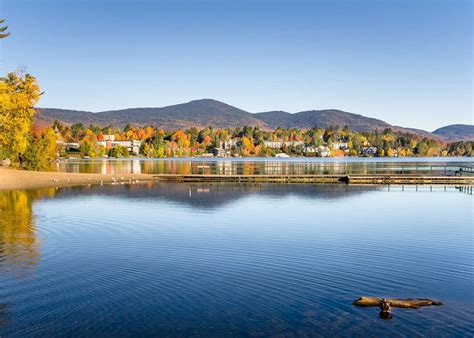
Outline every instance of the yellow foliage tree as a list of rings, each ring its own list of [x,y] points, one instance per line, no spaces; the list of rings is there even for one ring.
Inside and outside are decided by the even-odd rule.
[[[0,79],[0,151],[4,157],[9,157],[14,160],[18,159],[19,154],[23,154],[26,150],[28,146],[28,136],[33,120],[35,113],[34,106],[39,100],[41,92],[36,78],[28,74],[21,76],[15,73],[9,73],[6,77]]]
[[[243,151],[245,156],[248,156],[254,152],[254,147],[253,143],[250,138],[246,137],[243,137],[242,142],[244,147]]]
[[[57,140],[55,132],[51,127],[47,129],[36,133],[32,132],[31,139],[23,157],[24,161],[24,165],[27,169],[32,170],[39,170],[46,169],[50,166],[52,161],[56,158],[58,150],[56,140]]]

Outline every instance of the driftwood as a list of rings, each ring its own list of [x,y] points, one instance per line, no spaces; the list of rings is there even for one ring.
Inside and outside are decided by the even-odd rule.
[[[438,306],[443,305],[441,302],[429,299],[415,299],[409,298],[411,299],[386,299],[386,303],[387,301],[391,307],[406,308],[411,308],[416,309],[425,306],[429,306],[433,305]],[[361,297],[354,301],[352,305],[363,307],[368,307],[379,306],[383,300],[382,298],[374,297]]]

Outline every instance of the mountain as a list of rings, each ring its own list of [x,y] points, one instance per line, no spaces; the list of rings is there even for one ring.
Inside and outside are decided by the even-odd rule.
[[[314,126],[325,128],[338,125],[341,126],[350,126],[352,130],[361,131],[365,131],[377,129],[383,130],[384,129],[392,126],[384,121],[338,110],[331,109],[329,110],[315,110],[305,111],[293,114],[280,111],[265,112],[254,114],[259,118],[266,123],[273,129],[277,127],[292,128],[310,128]]]
[[[191,101],[187,103],[158,108],[134,108],[94,113],[62,110],[45,108],[39,109],[37,119],[40,124],[50,124],[56,119],[68,124],[81,123],[85,125],[94,124],[102,126],[112,125],[123,126],[129,123],[133,125],[154,125],[163,127],[165,129],[173,129],[194,127],[203,128],[210,126],[217,128],[234,128],[248,125],[253,126],[257,126],[266,129],[270,128],[264,122],[258,119],[255,115],[219,101],[208,99]]]
[[[465,141],[474,140],[474,125],[458,124],[449,125],[435,130],[433,134],[443,137],[446,141]]]
[[[86,111],[69,110],[65,109],[47,108],[36,108],[37,114],[35,117],[37,124],[46,126],[51,125],[54,120],[58,120],[65,124],[70,124],[81,123],[87,126],[88,125],[93,124],[101,126],[114,125],[122,125],[122,121],[115,120],[111,118],[106,115],[102,115],[99,113],[94,113]]]
[[[278,127],[291,128],[310,128],[316,126],[323,128],[337,125],[342,126],[349,126],[352,130],[361,131],[382,130],[386,128],[391,128],[395,131],[412,133],[442,141],[451,141],[474,139],[473,125],[454,125],[441,128],[432,133],[423,130],[394,126],[381,120],[334,109],[305,111],[292,114],[284,111],[273,111],[257,113],[251,113],[219,101],[208,99],[202,99],[180,104],[157,108],[133,108],[93,113],[91,112],[49,108],[37,108],[36,124],[49,125],[56,119],[66,124],[82,123],[87,126],[91,124],[102,126],[110,125],[122,127],[129,123],[133,125],[154,125],[170,130],[174,129],[195,127],[199,129],[209,126],[216,128],[231,128],[247,126],[256,126],[266,130],[272,130]]]

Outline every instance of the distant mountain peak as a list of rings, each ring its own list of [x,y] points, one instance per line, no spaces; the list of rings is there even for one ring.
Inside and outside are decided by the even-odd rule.
[[[56,119],[67,124],[82,123],[86,125],[93,124],[101,126],[115,125],[121,127],[129,123],[133,125],[152,125],[167,129],[183,129],[192,127],[203,128],[210,126],[217,128],[231,128],[247,126],[257,126],[263,129],[273,130],[278,127],[289,128],[303,128],[308,129],[314,127],[326,128],[332,126],[348,126],[352,129],[358,131],[382,130],[388,128],[398,131],[411,133],[440,140],[450,141],[474,139],[474,125],[453,125],[440,128],[432,133],[422,130],[399,127],[391,125],[384,121],[336,109],[308,110],[292,114],[285,111],[278,110],[258,113],[254,114],[217,100],[208,98],[194,100],[184,103],[162,107],[150,108],[133,108],[95,113],[80,111],[60,109],[51,109],[47,108],[37,109],[38,113],[36,117],[37,123],[44,125],[49,125]]]
[[[474,125],[462,124],[453,124],[436,129],[433,133],[444,138],[449,141],[463,141],[474,140]]]
[[[188,102],[189,103],[204,103],[202,104],[213,103],[229,105],[221,101],[209,98],[203,98],[201,99],[195,99]]]

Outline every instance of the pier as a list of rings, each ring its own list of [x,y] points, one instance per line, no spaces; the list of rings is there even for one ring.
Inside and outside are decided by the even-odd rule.
[[[411,175],[407,174],[403,175],[386,175],[382,174],[366,175],[342,175],[338,174],[320,175],[286,175],[282,174],[266,175],[237,175],[201,174],[159,174],[152,177],[158,181],[175,182],[196,182],[217,183],[222,182],[245,183],[298,183],[321,184],[333,184],[337,183],[358,184],[383,185],[391,184],[406,185],[421,185],[425,184],[432,185],[454,185],[458,186],[465,185],[474,185],[474,176],[461,176],[425,175]]]
[[[455,172],[455,175],[463,176],[466,175],[474,176],[474,167],[472,166],[461,166],[458,168],[460,169]]]

